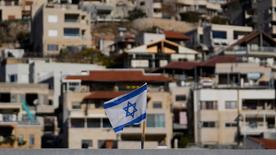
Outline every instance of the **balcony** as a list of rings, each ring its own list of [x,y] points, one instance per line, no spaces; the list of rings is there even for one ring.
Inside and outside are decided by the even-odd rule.
[[[78,14],[65,14],[64,17],[64,22],[67,23],[79,23],[80,21],[80,15]]]
[[[19,119],[17,115],[15,114],[0,114],[0,124],[3,125],[12,125],[10,124],[18,125],[16,124],[23,125],[40,125],[42,121],[40,118],[36,118],[32,121],[28,119],[27,119],[24,117]]]
[[[247,134],[245,135],[259,135],[263,133],[268,132],[275,131],[275,125],[269,124],[265,122],[248,122],[244,123],[244,122],[240,124],[241,130],[241,134],[243,135]]]
[[[0,109],[20,109],[22,105],[20,104],[22,103],[16,103],[12,102],[14,103],[8,102],[0,102]]]
[[[67,38],[74,38],[72,39],[76,38],[80,38],[80,29],[78,28],[64,28],[64,32],[63,30],[64,34],[64,37]]]
[[[173,125],[173,129],[176,130],[183,130],[188,129],[188,128],[187,124],[183,124],[175,123]]]
[[[240,55],[253,54],[265,54],[267,53],[272,54],[273,52],[273,55],[276,51],[276,48],[274,47],[248,47],[250,48],[244,47],[236,47],[232,50],[227,50],[223,53],[228,54]]]

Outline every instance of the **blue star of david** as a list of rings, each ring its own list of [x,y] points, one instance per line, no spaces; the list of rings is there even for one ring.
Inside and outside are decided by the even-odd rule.
[[[131,116],[132,116],[133,119],[134,117],[135,112],[137,112],[136,105],[136,103],[133,103],[133,104],[129,102],[128,102],[127,106],[123,108],[126,113],[126,117]]]

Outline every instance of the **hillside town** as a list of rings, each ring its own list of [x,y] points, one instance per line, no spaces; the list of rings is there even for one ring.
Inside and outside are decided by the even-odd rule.
[[[104,102],[125,94],[145,84],[148,84],[145,141],[145,149],[170,149],[187,148],[210,149],[276,149],[276,0],[0,0],[0,148],[29,149],[56,148],[81,149],[139,149],[140,145],[142,128],[141,124],[129,126],[120,134],[115,134],[103,106]]]

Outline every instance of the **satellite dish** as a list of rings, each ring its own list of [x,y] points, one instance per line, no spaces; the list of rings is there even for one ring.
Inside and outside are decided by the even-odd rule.
[[[38,105],[38,99],[35,99],[33,102],[34,105]]]

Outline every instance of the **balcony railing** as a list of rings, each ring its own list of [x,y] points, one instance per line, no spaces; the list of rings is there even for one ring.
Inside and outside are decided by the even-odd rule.
[[[247,54],[247,52],[276,52],[276,48],[274,47],[236,47],[238,48],[234,48],[233,50],[228,50],[224,51],[227,53],[227,52],[231,53],[230,52],[232,53],[233,52],[237,54]]]
[[[17,123],[23,125],[39,125],[40,123],[38,119],[33,120],[23,119],[19,119],[17,115],[13,114],[0,114],[0,123]]]

